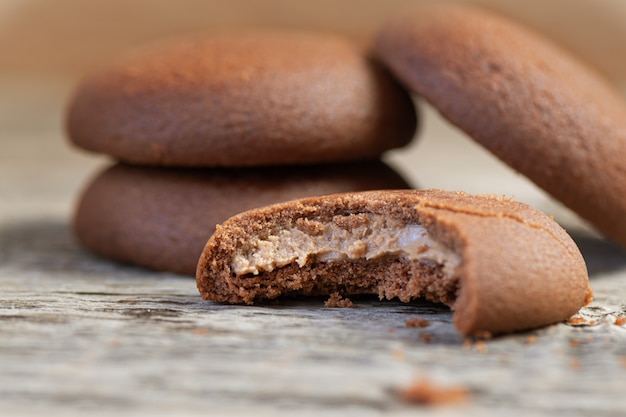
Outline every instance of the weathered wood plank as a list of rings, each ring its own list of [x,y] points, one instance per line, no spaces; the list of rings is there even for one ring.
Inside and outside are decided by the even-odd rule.
[[[576,327],[561,324],[534,332],[498,338],[481,345],[466,346],[450,324],[451,313],[443,307],[426,303],[399,304],[368,299],[357,300],[354,309],[326,309],[322,300],[287,300],[278,305],[248,307],[220,305],[200,300],[192,280],[168,274],[158,274],[108,263],[83,253],[62,233],[55,233],[56,257],[65,253],[69,259],[86,259],[92,268],[66,266],[50,268],[27,259],[4,263],[1,270],[2,295],[0,299],[0,362],[3,399],[0,408],[11,411],[43,405],[62,414],[77,408],[92,412],[180,410],[200,414],[205,408],[221,412],[256,410],[293,414],[300,410],[312,412],[404,413],[409,407],[397,400],[394,391],[421,377],[468,388],[473,393],[469,404],[457,407],[490,415],[505,415],[515,409],[525,412],[610,415],[626,409],[623,391],[626,372],[626,328],[613,325],[614,316],[624,314],[623,295],[615,293],[614,286],[626,288],[626,280],[621,273],[595,280],[599,300],[583,313],[597,325]],[[424,317],[433,323],[422,329],[405,327],[407,318]],[[44,259],[52,254],[31,252],[31,257]],[[22,262],[29,267],[19,275],[14,272]],[[421,339],[424,334],[431,335],[429,343]]]

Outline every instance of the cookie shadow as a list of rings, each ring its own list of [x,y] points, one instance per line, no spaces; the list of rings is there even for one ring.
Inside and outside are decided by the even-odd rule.
[[[281,297],[274,300],[257,303],[252,307],[257,313],[259,307],[266,311],[272,311],[272,314],[288,314],[293,317],[301,317],[307,323],[317,320],[329,322],[345,330],[346,334],[338,337],[350,337],[350,333],[354,331],[370,334],[373,339],[379,340],[392,338],[396,340],[401,340],[409,344],[423,344],[457,346],[462,345],[465,339],[456,329],[453,323],[453,313],[449,307],[443,304],[431,302],[421,298],[405,303],[398,300],[381,300],[375,295],[354,295],[348,297],[351,302],[350,307],[331,307],[324,304],[329,296]],[[410,324],[417,322],[421,325]]]
[[[578,246],[586,262],[590,278],[594,276],[624,269],[626,269],[626,251],[615,243],[604,238],[592,236],[587,233],[573,231],[569,234]]]
[[[74,238],[68,221],[60,219],[48,219],[44,220],[25,220],[14,223],[0,225],[0,268],[7,270],[44,273],[48,275],[92,275],[147,275],[156,273],[146,269],[105,259],[93,254],[82,248]]]

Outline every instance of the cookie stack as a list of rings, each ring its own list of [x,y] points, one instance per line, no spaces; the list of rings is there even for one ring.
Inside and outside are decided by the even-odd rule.
[[[398,174],[378,160],[383,151],[406,145],[414,135],[417,117],[410,97],[381,66],[367,58],[359,49],[341,37],[321,33],[270,31],[229,34],[172,41],[139,51],[86,78],[79,86],[69,107],[67,125],[70,141],[84,149],[109,155],[119,162],[96,176],[83,192],[74,217],[75,234],[83,245],[101,256],[154,269],[194,275],[199,254],[217,225],[233,215],[252,208],[303,197],[353,191],[410,187]]]

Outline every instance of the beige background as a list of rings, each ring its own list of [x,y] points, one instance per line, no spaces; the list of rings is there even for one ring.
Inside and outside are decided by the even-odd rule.
[[[318,0],[314,1],[270,0],[263,1],[237,0],[0,0],[0,73],[39,74],[73,74],[82,72],[99,62],[104,62],[123,49],[160,38],[192,31],[204,31],[222,27],[243,26],[268,26],[317,28],[342,32],[366,41],[380,24],[390,17],[414,6],[420,0]],[[625,85],[626,74],[626,1],[620,0],[466,0],[501,12],[534,27],[580,55],[617,83]]]

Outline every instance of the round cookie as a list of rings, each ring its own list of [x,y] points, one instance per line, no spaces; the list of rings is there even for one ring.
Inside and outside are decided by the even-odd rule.
[[[468,335],[483,335],[523,330],[568,319],[592,299],[585,263],[576,245],[562,228],[546,215],[531,207],[505,198],[432,190],[423,191],[405,190],[351,193],[302,199],[253,210],[234,216],[218,227],[202,252],[197,271],[197,284],[203,298],[223,302],[251,304],[256,301],[275,298],[282,295],[375,294],[382,298],[397,298],[405,302],[422,296],[432,301],[447,303],[454,311],[454,322],[461,333]]]
[[[349,191],[389,188],[408,188],[407,183],[391,168],[378,161],[299,167],[273,167],[250,169],[174,169],[139,167],[119,164],[103,170],[84,190],[74,216],[74,231],[79,241],[92,251],[105,257],[154,269],[190,275],[195,275],[197,261],[204,246],[215,229],[215,225],[238,213],[252,208],[303,197]]]
[[[600,231],[621,244],[626,245],[626,115],[625,101],[599,75],[549,41],[510,21],[483,11],[459,5],[439,5],[418,9],[415,15],[392,21],[382,29],[375,39],[376,54],[406,86],[426,99],[448,119],[493,153],[589,221]]]
[[[328,34],[291,31],[269,31],[216,35],[212,37],[183,39],[162,44],[136,53],[85,79],[76,92],[68,111],[67,128],[71,141],[84,149],[105,153],[127,163],[169,166],[249,166],[335,162],[376,158],[386,150],[407,144],[413,136],[416,126],[416,114],[410,97],[380,65],[367,58],[359,49],[342,37]]]

